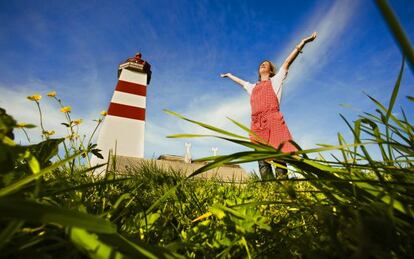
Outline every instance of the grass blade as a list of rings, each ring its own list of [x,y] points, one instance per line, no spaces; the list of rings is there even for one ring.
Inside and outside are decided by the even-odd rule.
[[[403,56],[403,58],[399,74],[393,90],[389,104],[389,105],[386,116],[386,122],[388,122],[390,116],[395,103],[396,98],[398,94],[399,89],[404,69],[405,59]]]
[[[99,217],[92,215],[76,211],[37,203],[32,201],[28,201],[20,199],[0,198],[0,217],[6,219],[10,219],[10,218],[34,222],[39,222],[47,224],[50,223],[54,223],[62,225],[62,226],[77,227],[87,230],[99,233],[116,233],[116,226],[109,222]]]
[[[114,259],[129,258],[124,255],[118,251],[117,251],[112,247],[106,244],[99,240],[97,235],[89,233],[85,230],[81,228],[71,228],[69,232],[69,236],[74,244],[86,251],[91,258],[116,258]],[[140,256],[144,256],[141,253]]]
[[[208,124],[204,123],[189,119],[175,112],[165,109],[163,111],[168,114],[175,116],[182,119],[198,125],[202,127],[219,133],[225,135],[241,139],[247,139],[246,137],[229,132],[213,126]]]
[[[9,222],[9,223],[3,230],[0,234],[0,250],[2,249],[4,245],[8,242],[15,233],[23,226],[24,222],[25,221],[19,220],[13,220]]]
[[[404,56],[407,56],[409,62],[413,71],[414,69],[414,51],[407,36],[399,23],[397,18],[388,4],[386,0],[376,0],[377,5],[389,27],[402,51]]]

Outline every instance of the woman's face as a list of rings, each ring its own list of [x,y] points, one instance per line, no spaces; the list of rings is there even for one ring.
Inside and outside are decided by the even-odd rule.
[[[265,61],[266,62],[261,63],[259,67],[259,74],[270,74],[271,70],[271,67],[269,62]]]

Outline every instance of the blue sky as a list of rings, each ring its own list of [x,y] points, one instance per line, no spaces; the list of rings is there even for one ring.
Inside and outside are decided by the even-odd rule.
[[[250,112],[248,95],[237,85],[219,77],[219,73],[230,72],[248,81],[255,82],[260,61],[270,59],[280,66],[289,53],[301,39],[316,30],[319,34],[317,39],[308,45],[292,66],[285,82],[281,108],[294,138],[303,148],[313,148],[318,143],[335,144],[337,131],[351,137],[339,114],[344,114],[351,122],[363,111],[374,111],[374,105],[362,92],[368,93],[382,102],[387,103],[401,64],[401,54],[373,1],[320,1],[193,1],[0,1],[0,19],[3,25],[0,29],[0,105],[20,121],[39,124],[34,104],[26,100],[25,96],[37,93],[44,95],[51,90],[56,90],[64,102],[73,107],[72,118],[84,118],[83,133],[91,132],[94,121],[102,110],[107,109],[117,80],[117,64],[139,50],[152,65],[153,77],[148,89],[145,156],[149,158],[168,153],[183,155],[185,141],[192,142],[193,157],[212,155],[211,147],[219,147],[219,154],[241,151],[241,147],[210,139],[177,140],[164,138],[169,134],[203,132],[200,128],[165,114],[162,109],[167,108],[201,121],[239,132],[225,117],[229,116],[248,125]],[[410,1],[395,0],[391,4],[410,39],[414,43],[414,4]],[[55,104],[44,98],[41,103],[46,116],[46,127],[64,135],[63,118]],[[413,72],[407,65],[396,107],[402,106],[412,119],[414,108],[406,99],[405,95],[413,95]],[[39,136],[39,129],[33,129],[30,135]],[[256,165],[246,165],[247,170],[255,169]]]

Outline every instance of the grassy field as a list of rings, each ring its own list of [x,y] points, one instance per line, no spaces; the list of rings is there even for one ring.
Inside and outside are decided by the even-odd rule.
[[[0,113],[0,258],[86,258],[209,258],[213,257],[228,258],[411,258],[414,252],[414,127],[403,111],[398,118],[392,113],[404,68],[404,59],[394,87],[389,103],[385,105],[368,96],[376,105],[375,113],[365,112],[353,123],[344,119],[353,135],[353,141],[349,143],[338,133],[338,144],[321,146],[311,150],[300,150],[293,154],[285,154],[266,145],[250,143],[249,139],[185,117],[170,111],[165,112],[213,131],[210,136],[251,148],[252,151],[199,159],[210,163],[186,178],[178,171],[160,169],[154,163],[145,162],[123,174],[107,169],[101,177],[93,176],[89,160],[92,155],[100,156],[99,151],[91,141],[92,137],[82,138],[76,134],[81,121],[70,118],[70,107],[63,104],[53,91],[47,96],[55,99],[65,117],[68,137],[54,140],[52,132],[43,128],[40,96],[29,96],[39,110],[43,142],[31,145],[19,145],[14,139],[14,131],[33,127],[33,125],[18,123],[2,109]],[[223,183],[216,179],[203,180],[193,177],[209,169],[223,165],[256,161],[262,159],[277,159],[286,161],[300,178],[263,181],[255,177],[244,183]],[[396,37],[411,64],[410,49],[399,39],[401,32],[396,30]],[[340,154],[328,160],[316,154],[335,150]],[[392,28],[396,27],[384,6],[378,1],[385,10],[385,18]],[[199,135],[170,135],[170,137],[204,137]],[[102,117],[97,120],[97,128],[106,114],[102,112]],[[371,155],[372,149],[378,151],[380,157]],[[234,121],[237,125],[248,132],[247,128]],[[414,97],[408,96],[409,101],[414,102]]]
[[[346,143],[342,135],[338,133],[338,145],[325,145],[316,149],[299,151],[294,154],[283,154],[269,146],[250,143],[247,138],[184,117],[171,111],[166,112],[218,133],[216,137],[253,148],[252,151],[201,159],[210,163],[186,178],[179,171],[159,169],[153,162],[144,162],[123,174],[107,169],[101,177],[94,176],[88,162],[91,155],[100,155],[95,145],[75,137],[79,123],[71,119],[67,108],[62,110],[67,120],[68,137],[64,139],[53,139],[50,132],[42,128],[44,141],[34,145],[22,146],[13,142],[13,130],[33,127],[17,123],[3,111],[0,117],[1,141],[0,238],[1,257],[40,258],[70,257],[118,258],[129,257],[174,258],[235,257],[264,258],[268,257],[327,258],[371,257],[390,258],[408,257],[414,254],[413,206],[414,202],[414,127],[405,117],[397,118],[391,112],[397,95],[404,66],[402,66],[388,107],[371,98],[378,108],[375,114],[365,113],[351,125],[347,122],[354,136],[353,143]],[[267,158],[280,159],[289,163],[299,178],[262,181],[255,176],[245,183],[223,183],[217,179],[203,180],[192,177],[211,168],[223,165],[253,161]],[[329,160],[313,159],[308,155],[338,149],[343,156]],[[381,157],[374,159],[367,150],[380,150]],[[39,97],[31,96],[30,100],[34,101],[41,112]],[[188,134],[169,137],[203,137]],[[65,151],[63,156],[58,153],[59,146]],[[101,124],[102,117],[96,121]]]

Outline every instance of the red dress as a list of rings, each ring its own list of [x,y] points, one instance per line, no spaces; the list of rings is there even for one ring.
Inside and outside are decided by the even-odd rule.
[[[283,142],[282,152],[292,152],[297,151],[296,147],[287,141],[293,139],[286,124],[282,113],[280,112],[278,99],[272,87],[271,80],[261,81],[255,85],[250,96],[251,110],[252,113],[251,118],[251,131],[252,131],[263,139],[263,141],[251,135],[249,139],[253,142],[261,142],[272,146],[277,149]]]

